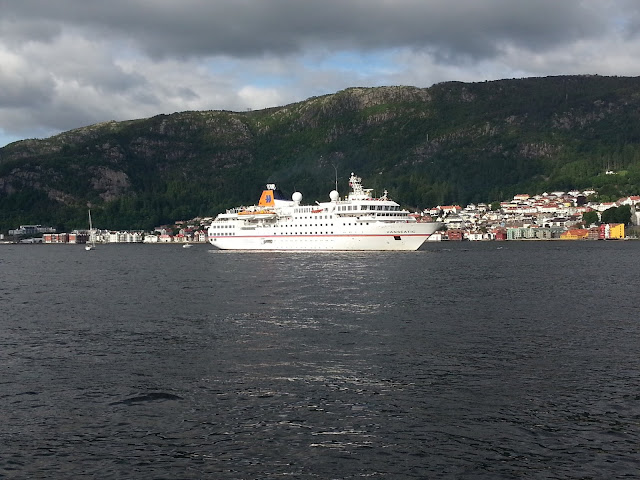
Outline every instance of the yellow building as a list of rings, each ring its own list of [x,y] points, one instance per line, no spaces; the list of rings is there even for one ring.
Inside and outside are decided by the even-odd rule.
[[[624,239],[625,237],[625,228],[624,224],[609,224],[609,234],[608,238],[611,239]]]
[[[579,240],[588,238],[589,230],[585,229],[571,229],[561,234],[560,238],[564,240]]]

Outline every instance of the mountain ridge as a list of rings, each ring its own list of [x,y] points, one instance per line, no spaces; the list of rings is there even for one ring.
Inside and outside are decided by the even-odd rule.
[[[344,194],[349,173],[356,172],[366,185],[380,192],[385,189],[402,204],[416,209],[442,204],[496,201],[524,192],[533,194],[548,190],[594,188],[604,195],[616,196],[640,192],[640,78],[585,75],[517,79],[475,83],[445,82],[426,88],[406,86],[356,87],[278,107],[242,112],[216,110],[179,112],[120,122],[109,121],[75,129],[45,139],[17,141],[0,149],[0,231],[31,223],[51,224],[69,229],[84,226],[87,208],[91,206],[95,222],[106,228],[145,228],[179,219],[213,215],[233,205],[252,203],[266,182],[276,182],[285,192],[302,191],[307,201],[323,200],[334,186],[336,174]],[[604,175],[605,170],[615,170],[619,175]]]

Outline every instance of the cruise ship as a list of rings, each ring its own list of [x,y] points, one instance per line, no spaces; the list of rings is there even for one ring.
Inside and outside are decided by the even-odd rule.
[[[416,251],[442,224],[438,222],[422,222],[394,201],[388,198],[386,190],[381,198],[373,198],[371,189],[363,189],[360,178],[351,173],[349,183],[351,190],[347,197],[341,198],[337,190],[330,191],[328,202],[318,202],[314,205],[301,205],[302,194],[296,191],[288,201],[275,184],[267,184],[257,205],[230,209],[218,215],[208,229],[208,241],[217,248],[227,250],[368,251]]]

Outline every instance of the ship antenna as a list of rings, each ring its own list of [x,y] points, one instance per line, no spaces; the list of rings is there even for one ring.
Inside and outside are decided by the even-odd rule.
[[[337,166],[336,164],[332,164],[333,168],[334,166],[335,174],[335,190],[338,191],[338,175]]]

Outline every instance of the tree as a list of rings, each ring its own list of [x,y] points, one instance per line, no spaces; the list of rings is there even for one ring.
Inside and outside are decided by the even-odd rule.
[[[631,211],[629,205],[624,205],[620,207],[612,207],[606,210],[602,213],[601,218],[602,223],[618,223],[629,224],[631,219]]]
[[[598,224],[599,220],[599,219],[598,215],[596,211],[590,211],[583,213],[582,219],[586,227],[594,224]]]
[[[623,205],[618,207],[616,213],[616,223],[622,223],[626,225],[630,224],[631,220],[631,207],[628,205]]]
[[[601,219],[602,223],[606,224],[611,223],[617,223],[615,220],[616,213],[617,207],[612,207],[602,212],[601,217]]]

